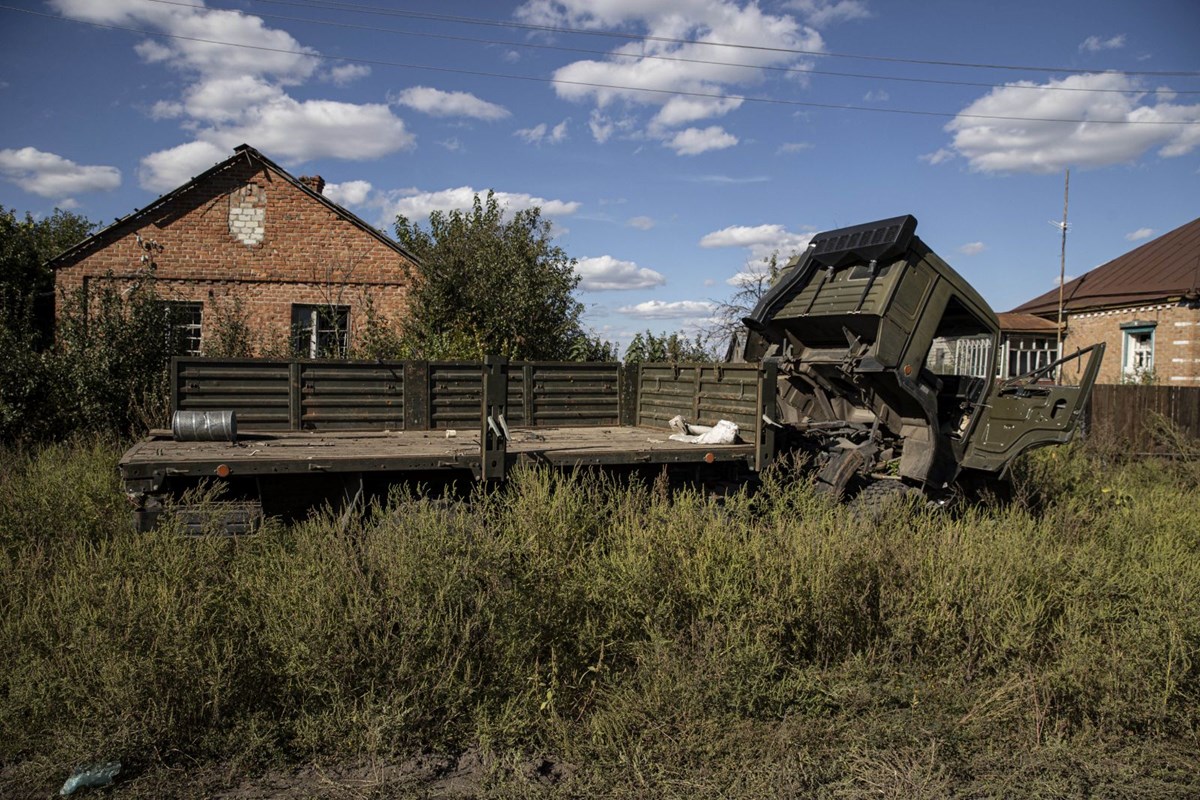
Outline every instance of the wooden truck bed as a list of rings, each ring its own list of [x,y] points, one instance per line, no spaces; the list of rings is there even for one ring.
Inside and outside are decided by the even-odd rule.
[[[126,480],[178,477],[225,477],[323,473],[409,472],[454,469],[479,473],[481,453],[480,432],[456,430],[449,437],[447,431],[378,431],[336,432],[290,431],[244,435],[236,442],[174,442],[169,431],[156,431],[128,451],[120,461],[120,471]],[[754,442],[728,445],[699,445],[668,440],[670,429],[633,426],[604,426],[600,427],[549,427],[512,429],[506,448],[507,467],[520,463],[536,463],[566,468],[589,465],[693,463],[742,460],[753,466],[755,451]]]
[[[615,363],[510,362],[494,357],[481,362],[368,362],[184,358],[172,362],[172,411],[233,411],[239,432],[235,442],[176,441],[170,431],[156,431],[125,453],[118,465],[140,528],[150,526],[167,501],[181,497],[205,479],[225,480],[231,495],[269,507],[271,497],[295,496],[318,504],[320,487],[355,495],[365,486],[414,478],[424,481],[431,473],[464,473],[479,480],[500,480],[517,464],[530,463],[556,467],[738,464],[757,471],[774,459],[774,432],[762,419],[774,417],[775,379],[774,366],[706,364],[646,364],[631,368]],[[678,414],[693,423],[710,425],[724,418],[739,425],[739,444],[701,445],[671,441],[668,421]]]

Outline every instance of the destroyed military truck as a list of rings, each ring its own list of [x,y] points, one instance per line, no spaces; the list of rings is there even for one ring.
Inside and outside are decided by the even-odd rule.
[[[1068,442],[1075,431],[1101,362],[1105,345],[1097,344],[1021,377],[1005,381],[995,380],[1000,323],[983,298],[915,234],[916,218],[905,216],[819,234],[744,320],[748,331],[742,360],[749,362],[777,360],[781,447],[810,453],[819,469],[817,485],[840,496],[856,483],[870,492],[873,475],[900,479],[875,483],[874,489],[916,488],[933,497],[941,496],[958,481],[976,484],[1003,477],[1015,457],[1031,447]],[[1078,385],[1052,385],[1046,380],[1074,361]]]
[[[512,362],[495,356],[476,362],[178,358],[171,363],[173,431],[153,431],[124,455],[119,466],[139,529],[151,528],[163,510],[213,480],[225,490],[225,530],[249,530],[258,518],[328,501],[352,502],[402,481],[443,479],[502,480],[517,464],[671,471],[700,480],[745,481],[784,456],[811,470],[818,488],[840,498],[862,501],[902,492],[939,502],[965,487],[967,494],[1004,477],[1016,456],[1033,447],[1066,442],[1075,434],[1105,348],[1101,343],[1012,380],[995,379],[999,326],[995,313],[975,290],[915,234],[916,218],[904,216],[818,234],[746,318],[742,347],[724,363],[623,365],[618,363]],[[738,431],[731,443],[671,439],[674,427],[722,422]],[[1073,385],[1050,382],[1065,370]]]

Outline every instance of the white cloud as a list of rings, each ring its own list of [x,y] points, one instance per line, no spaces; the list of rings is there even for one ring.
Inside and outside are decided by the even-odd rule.
[[[475,196],[486,197],[486,190],[477,190],[469,185],[432,192],[423,192],[416,190],[402,190],[388,193],[381,203],[384,219],[389,221],[399,214],[411,220],[425,219],[433,210],[446,211],[455,209],[468,210],[472,208]],[[578,202],[543,198],[523,193],[497,192],[494,196],[501,207],[513,212],[537,206],[547,217],[566,216],[575,213],[582,205]]]
[[[305,47],[285,31],[267,28],[262,18],[235,11],[146,3],[135,0],[112,0],[105,2],[90,0],[52,0],[51,6],[68,18],[107,24],[147,27],[166,33],[192,39],[145,40],[134,48],[142,58],[151,63],[162,63],[207,78],[249,76],[269,76],[284,84],[299,83],[309,78],[317,68],[316,50]],[[194,40],[204,39],[241,44],[263,49],[235,48]]]
[[[793,142],[781,144],[776,151],[777,154],[793,154],[805,151],[813,148],[813,144],[806,142]]]
[[[724,149],[734,146],[738,143],[738,139],[719,126],[711,126],[705,129],[689,128],[676,134],[664,144],[680,155],[697,155],[708,151]]]
[[[745,287],[760,282],[769,274],[764,263],[759,262],[756,264],[747,264],[746,268],[736,273],[725,281],[727,285],[739,288]]]
[[[805,248],[813,235],[789,232],[780,224],[765,224],[757,226],[731,226],[705,235],[700,241],[700,246],[706,248],[746,247],[753,248],[764,247],[782,252]]]
[[[567,139],[567,128],[569,120],[564,120],[552,128],[548,128],[547,123],[541,123],[531,128],[517,130],[513,134],[529,144],[540,145],[544,143],[551,144],[559,144]]]
[[[111,166],[90,166],[80,165],[57,154],[41,151],[31,147],[0,150],[0,176],[16,184],[26,191],[43,197],[67,200],[67,195],[81,192],[108,191],[117,188],[121,182],[121,170]]]
[[[624,306],[617,309],[618,313],[642,319],[676,319],[705,317],[712,314],[715,309],[715,305],[707,301],[682,301],[668,302],[656,300],[651,300],[634,305]]]
[[[719,185],[739,185],[770,182],[771,178],[767,176],[730,176],[719,174],[706,174],[684,177],[683,179],[690,182]]]
[[[748,256],[741,270],[726,281],[730,286],[741,286],[756,280],[767,271],[768,261],[773,255],[777,256],[779,265],[783,265],[793,254],[805,249],[814,234],[792,232],[777,224],[765,224],[757,226],[732,226],[704,235],[698,244],[705,248],[719,248],[742,247],[747,249]]]
[[[195,141],[151,154],[142,159],[138,171],[139,185],[150,191],[164,192],[172,190],[221,161],[229,157],[232,152],[205,141]]]
[[[819,28],[831,24],[858,19],[864,19],[872,16],[864,0],[792,0],[784,6],[799,11],[804,15],[806,23]]]
[[[1088,36],[1079,46],[1079,50],[1093,53],[1106,50],[1119,49],[1124,47],[1126,42],[1126,37],[1123,33],[1106,39],[1096,36]]]
[[[403,90],[390,98],[392,102],[412,108],[422,113],[438,117],[465,117],[487,121],[493,121],[510,117],[510,112],[502,106],[481,99],[467,92],[448,92],[425,86],[418,86]]]
[[[1140,241],[1151,238],[1156,233],[1155,229],[1147,227],[1143,227],[1125,235],[1125,239],[1132,242],[1135,241]]]
[[[144,158],[140,175],[143,187],[161,192],[175,187],[181,171],[193,170],[200,162],[209,165],[226,157],[241,143],[248,143],[272,157],[294,162],[326,157],[354,160],[370,159],[412,147],[415,138],[385,104],[357,104],[326,100],[297,101],[278,87],[251,75],[234,78],[219,78],[194,84],[185,91],[182,109],[190,121],[207,123],[208,127],[195,126],[196,141]]]
[[[234,123],[246,120],[259,110],[269,104],[284,103],[290,99],[282,89],[259,77],[247,75],[227,78],[214,78],[196,83],[184,90],[181,111],[191,118],[212,124]]]
[[[743,105],[742,98],[671,97],[662,107],[651,121],[650,130],[656,131],[714,117],[723,116]]]
[[[597,110],[606,110],[619,101],[630,107],[658,107],[646,130],[658,139],[666,136],[666,129],[728,114],[743,103],[735,97],[680,97],[677,92],[726,96],[764,79],[763,67],[803,67],[812,61],[808,56],[791,51],[819,52],[825,49],[821,35],[791,15],[765,13],[757,3],[738,0],[675,0],[671,2],[643,2],[639,0],[527,0],[514,15],[524,22],[595,29],[616,29],[649,36],[617,46],[606,58],[583,59],[558,68],[553,74],[557,96],[577,102],[591,102]],[[589,120],[593,135],[601,143],[613,134],[602,117]],[[718,46],[749,43],[763,47],[759,50],[725,51]],[[833,4],[847,9],[859,4],[851,1]]]
[[[973,256],[982,252],[986,249],[986,245],[980,241],[967,243],[959,247],[958,250],[961,254],[968,256]]]
[[[370,159],[411,147],[416,140],[387,105],[345,103],[319,99],[296,100],[285,89],[317,76],[317,50],[303,46],[287,32],[267,27],[262,18],[234,11],[127,0],[52,0],[51,6],[69,18],[114,25],[137,26],[188,39],[144,40],[133,48],[146,62],[162,64],[183,74],[187,82],[179,100],[160,100],[149,110],[153,119],[177,119],[193,141],[146,156],[138,172],[142,186],[159,191],[170,189],[228,154],[243,141],[290,163],[316,158]],[[365,67],[350,65],[332,69],[327,75],[336,82],[362,76]],[[247,48],[233,48],[193,40],[206,39],[251,45]]]
[[[155,102],[151,108],[149,113],[151,118],[156,120],[171,119],[175,119],[184,115],[184,108],[181,103],[172,101],[160,101]]]
[[[329,71],[329,80],[337,86],[345,86],[357,79],[365,77],[371,74],[371,68],[366,65],[349,63],[335,66]]]
[[[646,231],[650,230],[655,227],[656,222],[653,218],[646,216],[635,216],[627,221],[628,225],[639,230]]]
[[[615,126],[611,119],[597,109],[593,109],[589,117],[589,128],[596,142],[602,144],[608,141],[615,129]]]
[[[663,275],[651,269],[640,267],[634,262],[620,260],[608,255],[597,257],[582,258],[577,261],[576,271],[581,277],[580,288],[586,291],[597,291],[643,289],[664,285],[666,280]]]
[[[202,137],[224,143],[230,148],[241,142],[248,142],[270,154],[297,161],[328,157],[352,160],[368,160],[411,147],[416,139],[406,129],[403,121],[382,104],[355,104],[324,100],[296,101],[289,97],[277,102],[255,108],[242,124],[214,131]]]
[[[1111,72],[1076,75],[1048,82],[1042,87],[1109,91],[1035,91],[1035,84],[1026,81],[997,88],[968,106],[944,128],[953,135],[952,150],[967,158],[972,170],[987,172],[1055,173],[1069,166],[1094,167],[1133,162],[1154,147],[1161,157],[1176,157],[1190,152],[1200,145],[1200,124],[1179,124],[1200,122],[1200,105],[1177,105],[1160,101],[1148,105],[1142,102],[1158,99],[1147,95],[1130,77],[1122,73]],[[1027,118],[1085,120],[1080,122],[1031,121]],[[1124,124],[1102,124],[1090,120],[1122,120]],[[986,119],[977,117],[1022,117],[1027,119]],[[925,159],[937,164],[937,152]]]
[[[871,90],[866,93],[862,99],[866,102],[885,102],[890,99],[890,95],[885,90]]]
[[[373,187],[370,182],[363,180],[355,180],[341,183],[326,183],[323,195],[334,202],[344,206],[350,205],[357,206],[364,204],[367,200]]]
[[[455,152],[460,151],[462,148],[461,142],[455,136],[448,139],[439,141],[436,143],[448,151]]]
[[[935,166],[952,159],[957,155],[953,150],[946,148],[940,148],[932,153],[924,154],[918,157],[920,160]]]

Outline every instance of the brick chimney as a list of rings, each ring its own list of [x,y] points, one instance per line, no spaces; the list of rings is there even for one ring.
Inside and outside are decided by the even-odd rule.
[[[323,190],[326,184],[325,180],[319,175],[303,176],[297,178],[300,182],[318,194],[323,194]]]

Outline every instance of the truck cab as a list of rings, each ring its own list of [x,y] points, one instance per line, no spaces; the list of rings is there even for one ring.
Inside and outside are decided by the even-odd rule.
[[[804,252],[790,260],[778,281],[744,320],[748,333],[742,357],[747,361],[778,360],[780,424],[822,465],[818,480],[838,494],[880,472],[928,491],[946,490],[967,470],[1002,476],[1016,456],[1029,447],[1068,440],[1074,431],[1098,369],[1103,345],[1075,354],[1089,359],[1080,385],[1050,387],[1029,378],[1001,384],[995,377],[1000,332],[997,316],[970,284],[916,235],[917,219],[907,215],[817,234]]]

